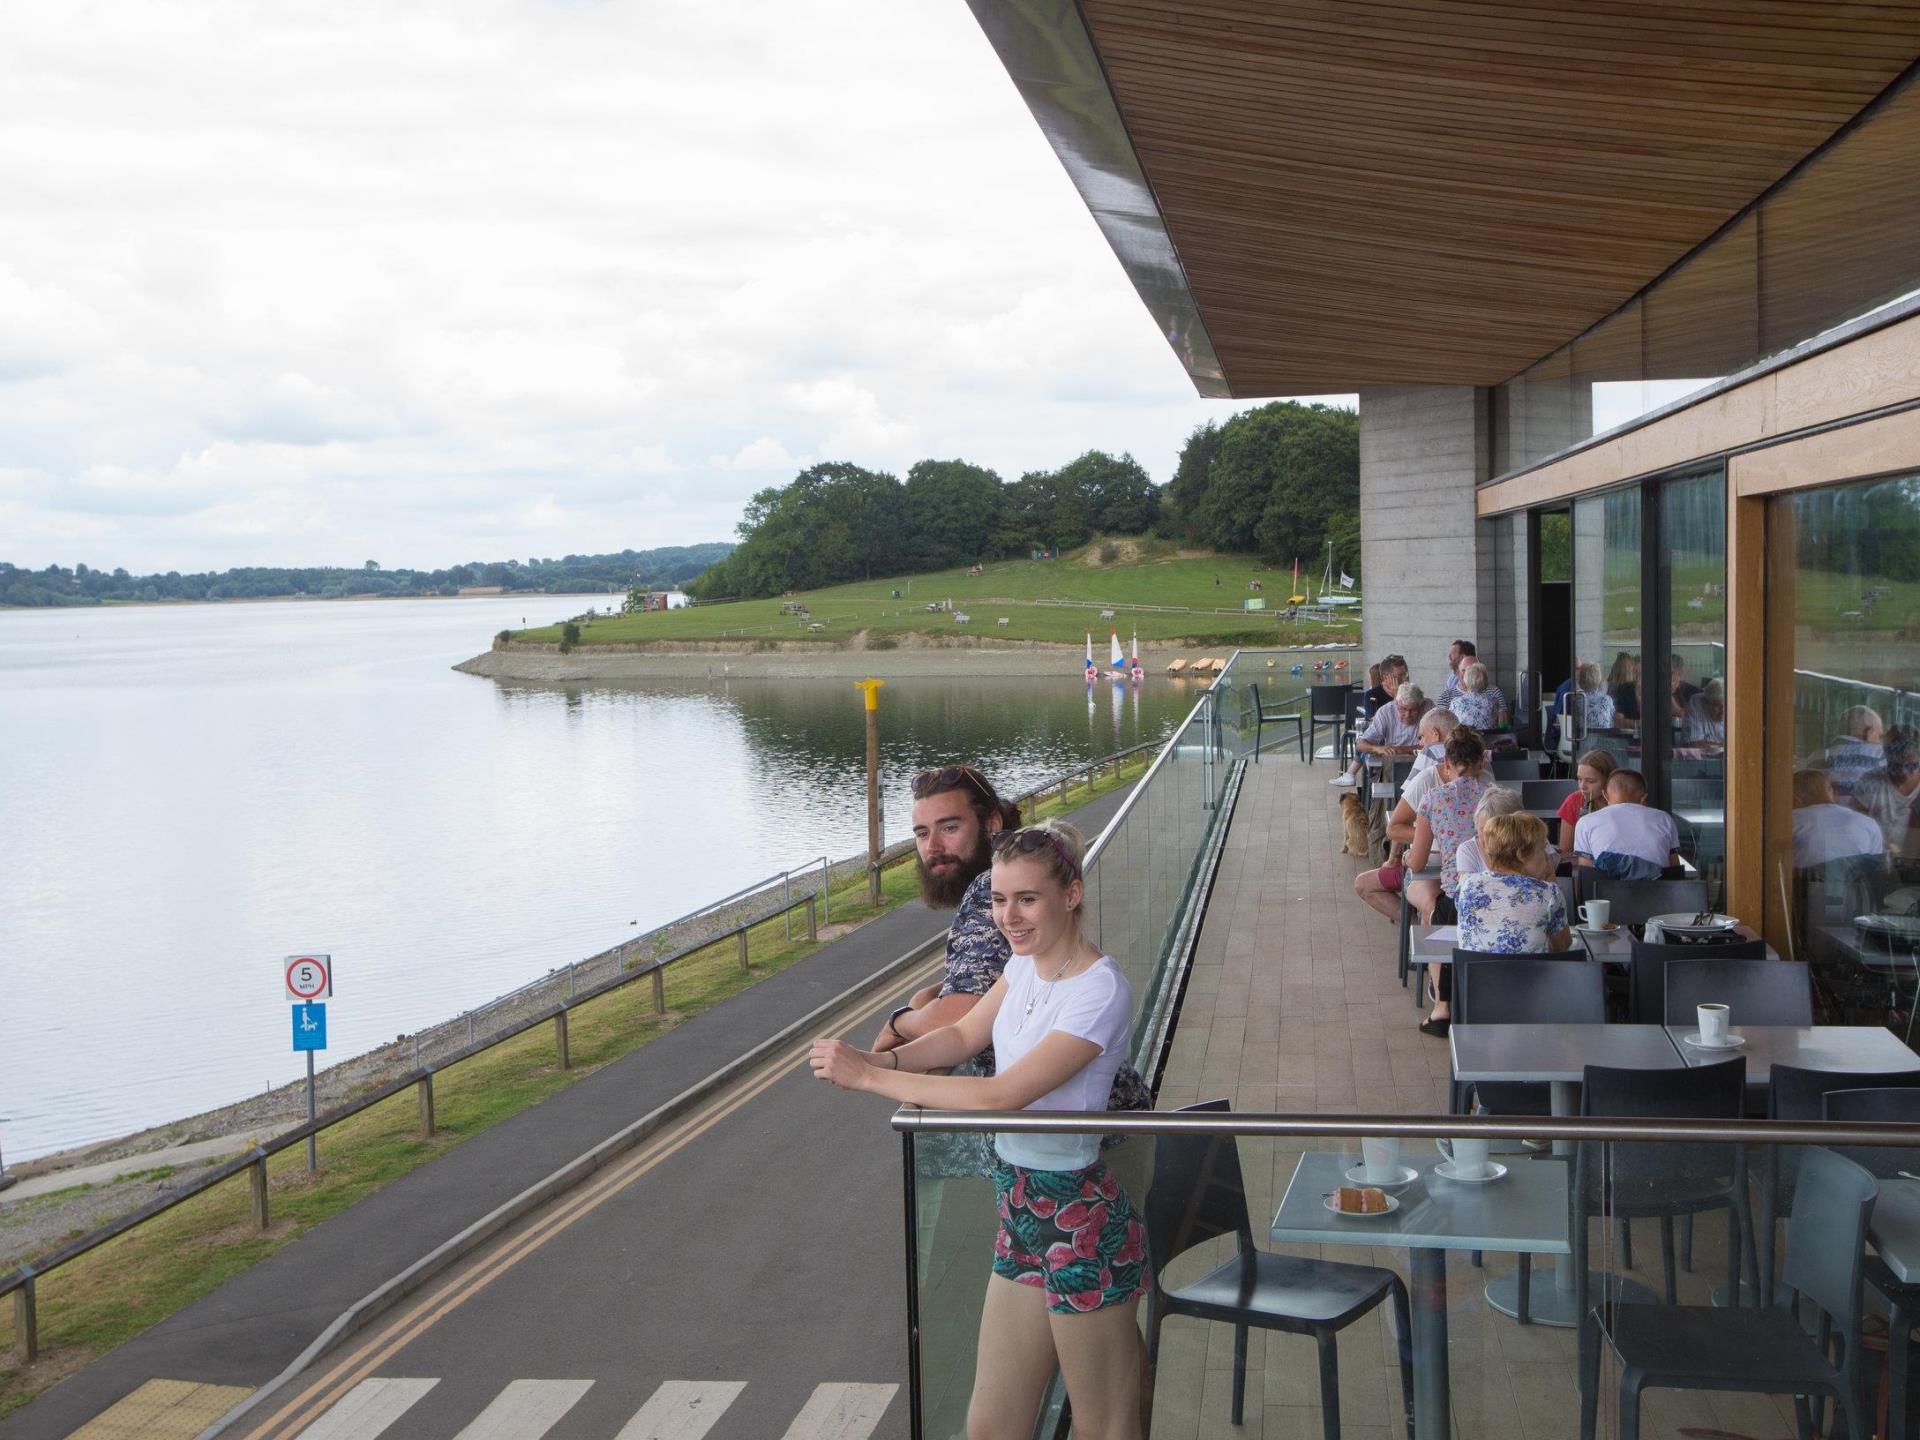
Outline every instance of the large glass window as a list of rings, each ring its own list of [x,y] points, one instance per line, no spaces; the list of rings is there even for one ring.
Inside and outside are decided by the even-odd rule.
[[[1637,487],[1581,499],[1573,505],[1571,523],[1573,626],[1572,665],[1567,673],[1551,676],[1549,682],[1561,686],[1562,705],[1572,718],[1561,733],[1562,749],[1574,759],[1586,749],[1601,748],[1612,752],[1620,766],[1638,767],[1641,729],[1646,714],[1658,714],[1659,686],[1651,687],[1656,702],[1651,712],[1641,671],[1642,634],[1640,493]]]
[[[1672,732],[1668,796],[1682,833],[1683,850],[1704,874],[1716,907],[1724,890],[1726,766],[1726,523],[1724,470],[1717,468],[1711,473],[1664,484],[1660,491],[1661,552],[1665,557],[1668,667],[1666,708]]]
[[[1491,462],[1495,475],[1522,468],[1590,437],[1638,418],[1777,353],[1920,294],[1920,85],[1910,84],[1894,94],[1745,214],[1611,316],[1493,391]]]
[[[1855,1021],[1911,1016],[1920,965],[1920,699],[1920,474],[1782,496],[1769,506],[1766,840],[1770,920],[1782,917],[1800,957],[1814,962],[1818,997],[1827,1013]]]

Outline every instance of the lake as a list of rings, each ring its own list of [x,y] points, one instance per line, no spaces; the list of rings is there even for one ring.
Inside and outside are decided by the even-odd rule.
[[[279,961],[299,949],[331,952],[337,973],[326,1060],[340,1060],[460,1011],[790,865],[865,849],[864,726],[859,694],[846,679],[685,680],[549,685],[496,681],[451,671],[505,626],[553,623],[586,607],[582,597],[523,596],[492,599],[287,603],[0,612],[0,821],[8,842],[0,877],[0,1151],[11,1161],[118,1135],[228,1103],[297,1076]],[[893,679],[881,696],[889,839],[908,833],[907,777],[927,763],[972,758],[1013,793],[1100,755],[1169,733],[1195,702],[1194,690],[1162,680],[1088,695],[1069,656],[1060,679]]]

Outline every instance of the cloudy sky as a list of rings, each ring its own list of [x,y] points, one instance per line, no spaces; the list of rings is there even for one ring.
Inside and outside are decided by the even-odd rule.
[[[820,457],[903,471],[915,458],[965,456],[1013,476],[1096,447],[1131,451],[1162,481],[1188,428],[1236,407],[1197,399],[961,0],[609,0],[605,3],[369,0],[80,0],[0,7],[0,560],[191,570],[246,563],[419,565],[729,539],[745,496]]]

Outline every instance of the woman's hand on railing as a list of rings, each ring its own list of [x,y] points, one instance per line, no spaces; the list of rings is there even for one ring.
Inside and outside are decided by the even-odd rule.
[[[816,1077],[844,1090],[857,1091],[864,1089],[867,1078],[873,1074],[875,1067],[866,1055],[842,1041],[824,1037],[813,1041],[809,1058],[810,1068]]]

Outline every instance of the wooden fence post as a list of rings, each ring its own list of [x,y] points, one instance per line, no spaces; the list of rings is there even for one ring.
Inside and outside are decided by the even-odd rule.
[[[419,1107],[420,1133],[422,1138],[432,1138],[436,1128],[435,1099],[432,1073],[429,1069],[416,1084]]]
[[[744,972],[750,970],[749,955],[749,941],[747,929],[743,927],[738,932],[738,960],[740,970]]]
[[[664,989],[664,968],[656,965],[652,973],[651,985],[652,991],[653,1014],[663,1016],[666,1012]]]
[[[816,916],[817,906],[816,898],[810,894],[806,899],[807,929],[807,937],[810,942],[817,941],[818,935],[818,929]]]
[[[248,1169],[252,1214],[256,1228],[263,1230],[269,1227],[268,1188],[266,1156],[261,1156]]]
[[[38,1351],[37,1334],[37,1305],[35,1291],[36,1280],[30,1276],[20,1288],[14,1291],[14,1318],[16,1334],[16,1354],[21,1365],[31,1365],[37,1358]]]
[[[558,1064],[561,1069],[570,1069],[570,1052],[568,1022],[568,1012],[563,1009],[554,1016],[554,1034]]]

